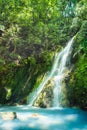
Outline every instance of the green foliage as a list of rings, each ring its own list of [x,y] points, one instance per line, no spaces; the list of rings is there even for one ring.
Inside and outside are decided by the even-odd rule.
[[[81,43],[83,51],[86,53],[87,53],[87,40],[83,40],[82,45]]]
[[[28,57],[28,62],[30,62],[30,65],[33,66],[36,64],[36,61],[34,57],[32,56],[33,57]]]
[[[5,60],[4,59],[0,59],[0,64],[5,64]]]
[[[72,6],[71,5],[68,9],[67,6],[69,6],[69,4],[68,0],[65,2],[64,0],[60,1],[61,0],[57,1],[55,0],[53,1],[49,0],[51,1],[44,0],[46,1],[41,0],[37,1],[34,0],[33,2],[32,0],[28,1],[24,0],[24,1],[9,0],[5,2],[3,1],[5,0],[1,0],[1,9],[0,7],[1,12],[1,16],[0,18],[3,24],[4,25],[9,29],[9,26],[11,30],[14,31],[15,26],[16,24],[19,28],[20,26],[20,32],[22,28],[22,27],[26,27],[26,30],[24,30],[22,36],[25,34],[26,31],[27,35],[26,40],[30,43],[41,43],[39,44],[46,42],[44,43],[48,43],[49,38],[51,35],[51,39],[55,44],[57,40],[55,40],[57,37],[58,26],[62,23],[65,24],[67,21],[66,16],[65,18],[64,13],[67,17],[68,16],[70,11],[70,15],[72,15],[73,11],[70,10],[72,10]],[[62,22],[61,20],[62,18]],[[11,33],[13,34],[13,32]]]
[[[0,87],[1,85],[0,91],[1,91],[0,96],[1,95],[0,99],[4,101],[10,100],[14,102],[14,99],[16,102],[18,97],[21,98],[23,94],[24,95],[28,94],[31,90],[33,85],[38,86],[41,80],[40,76],[51,69],[53,56],[55,52],[60,50],[70,38],[71,37],[77,33],[76,44],[74,50],[76,52],[82,53],[81,54],[81,59],[78,60],[76,65],[76,69],[70,81],[70,85],[71,85],[70,89],[72,89],[76,90],[74,99],[78,100],[77,104],[82,103],[84,106],[85,102],[84,98],[86,97],[84,89],[85,90],[87,87],[87,79],[82,77],[86,77],[87,73],[86,74],[87,64],[86,62],[87,50],[87,0],[51,0],[0,0],[0,82],[1,80]],[[83,96],[84,95],[83,99],[81,99],[82,93],[84,93]],[[2,96],[1,92],[5,92]],[[72,92],[72,96],[74,96],[73,94]]]
[[[86,79],[87,71],[87,64],[86,60],[87,62],[87,57],[85,56],[81,56],[77,64],[76,63],[76,68],[74,74],[73,73],[74,79],[75,80],[71,81],[71,84],[74,84],[73,88],[74,90],[74,96],[73,94],[74,98],[73,96],[72,100],[75,100],[75,105],[79,106],[83,108],[87,106],[87,99],[86,101],[87,97],[87,93],[86,95],[87,91],[87,77]]]
[[[76,16],[77,16],[82,19],[85,20],[87,20],[87,1],[85,0],[80,0],[80,2],[78,2],[75,10]]]

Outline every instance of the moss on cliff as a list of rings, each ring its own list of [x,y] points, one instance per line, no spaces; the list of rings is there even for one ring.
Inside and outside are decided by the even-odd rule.
[[[22,60],[20,64],[18,64],[13,61],[11,63],[7,64],[1,64],[0,69],[0,99],[0,103],[3,104],[7,104],[22,103],[26,103],[26,99],[29,93],[31,92],[35,84],[35,88],[36,86],[37,88],[40,83],[40,81],[38,81],[38,77],[39,77],[45,73],[46,71],[50,70],[52,62],[52,58],[53,58],[54,53],[52,50],[50,53],[45,50],[41,55],[35,56],[37,57],[33,56],[27,57],[26,59]]]
[[[70,106],[77,106],[81,108],[87,108],[87,99],[86,101],[87,97],[87,22],[86,20],[82,22],[82,25],[78,33],[77,33],[75,41],[74,46],[75,47],[73,51],[74,52],[73,56],[72,61],[74,65],[73,71],[72,72],[69,78],[71,79],[67,81],[70,81],[68,82],[67,83],[67,92],[68,98],[70,102]]]

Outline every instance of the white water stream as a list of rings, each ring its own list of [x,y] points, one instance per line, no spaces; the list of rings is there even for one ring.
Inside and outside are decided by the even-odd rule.
[[[74,38],[74,36],[67,44],[65,48],[59,53],[55,55],[55,57],[52,69],[51,71],[42,82],[39,86],[37,90],[33,91],[29,96],[28,98],[28,102],[30,106],[33,106],[34,102],[37,98],[40,93],[43,89],[46,84],[47,84],[48,80],[50,80],[52,78],[54,82],[53,97],[54,97],[52,102],[54,103],[52,103],[53,105],[51,106],[56,107],[60,107],[61,97],[61,92],[62,82],[66,75],[66,72],[69,71],[70,67],[69,69],[70,65],[70,59],[72,50],[72,46]]]

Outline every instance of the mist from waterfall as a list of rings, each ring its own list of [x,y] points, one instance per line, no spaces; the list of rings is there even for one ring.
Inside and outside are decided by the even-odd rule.
[[[73,45],[74,36],[67,44],[64,49],[61,49],[63,50],[59,53],[55,55],[53,66],[50,73],[48,74],[36,90],[31,93],[28,98],[28,102],[30,106],[33,106],[34,103],[40,93],[43,89],[44,87],[51,78],[52,78],[54,83],[53,90],[53,94],[52,107],[60,107],[61,105],[61,96],[62,90],[61,92],[62,88],[61,90],[62,86],[62,83],[66,75],[66,72],[69,71],[70,67],[70,61],[72,49],[72,43]]]

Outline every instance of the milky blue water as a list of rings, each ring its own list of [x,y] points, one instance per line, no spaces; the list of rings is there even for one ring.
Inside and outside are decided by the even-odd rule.
[[[17,118],[18,119],[9,120],[11,119],[4,119],[0,118],[0,130],[87,130],[87,112],[79,109],[63,108],[58,109],[58,108],[47,109],[37,108],[32,107],[32,108],[28,106],[20,106],[16,107],[0,107],[0,112],[16,112]]]

